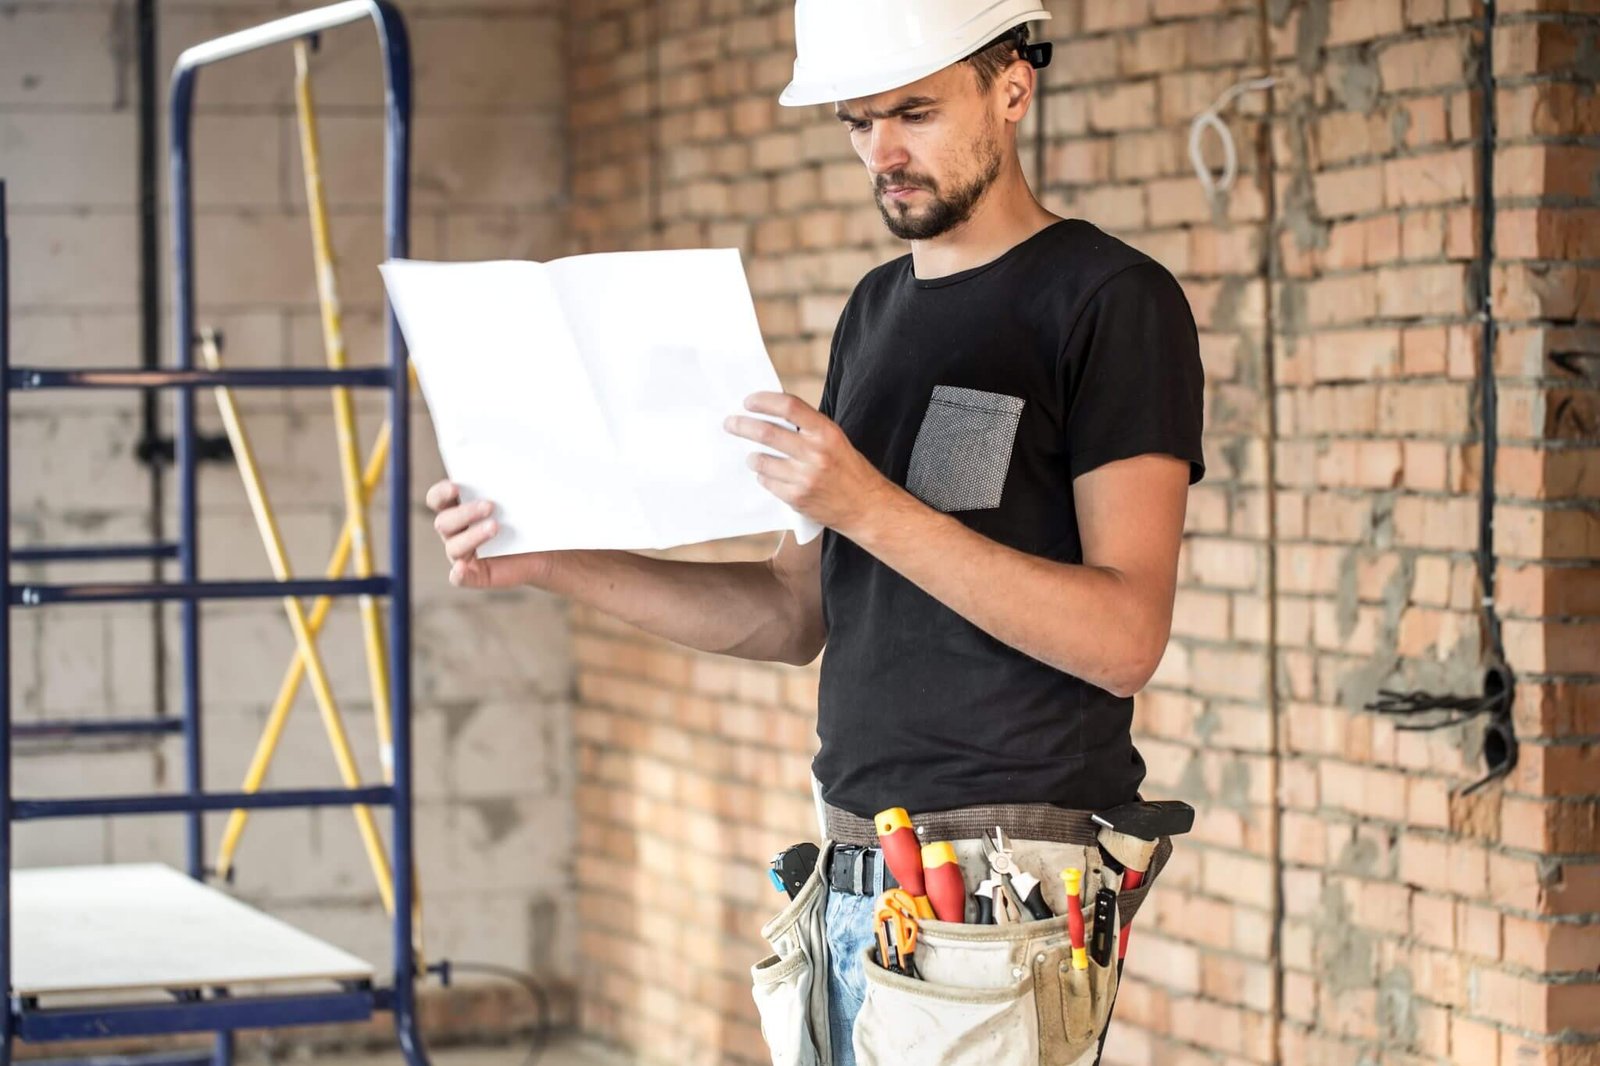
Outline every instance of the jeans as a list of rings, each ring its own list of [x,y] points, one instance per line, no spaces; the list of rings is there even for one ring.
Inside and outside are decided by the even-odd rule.
[[[824,925],[829,949],[828,1006],[830,1039],[833,1066],[855,1066],[852,1036],[855,1019],[863,1003],[865,992],[865,979],[862,968],[862,954],[875,940],[873,916],[878,896],[883,890],[881,865],[873,894],[860,896],[831,890],[827,896]]]

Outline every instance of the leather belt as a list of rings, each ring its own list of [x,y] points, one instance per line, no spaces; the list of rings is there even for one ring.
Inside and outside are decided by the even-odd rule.
[[[992,804],[941,811],[911,813],[920,838],[926,840],[976,839],[991,833],[998,825],[1010,838],[1039,840],[1084,846],[1095,846],[1099,827],[1090,819],[1091,811],[1066,809],[1047,804]],[[824,802],[825,825],[828,837],[836,842],[859,845],[877,845],[877,834],[874,822]]]

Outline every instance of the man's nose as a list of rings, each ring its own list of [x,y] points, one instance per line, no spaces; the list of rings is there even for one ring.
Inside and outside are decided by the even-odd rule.
[[[866,161],[869,171],[874,177],[897,170],[904,169],[909,162],[909,155],[900,136],[891,127],[892,123],[878,122],[873,125]]]

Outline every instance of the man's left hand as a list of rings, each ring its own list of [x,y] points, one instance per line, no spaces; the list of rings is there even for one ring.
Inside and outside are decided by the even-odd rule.
[[[748,460],[760,484],[797,511],[823,525],[848,535],[848,530],[896,492],[896,487],[852,445],[838,425],[801,399],[785,393],[761,392],[750,395],[744,403],[749,411],[782,419],[796,428],[749,416],[735,415],[725,421],[726,430],[782,454],[752,453]]]

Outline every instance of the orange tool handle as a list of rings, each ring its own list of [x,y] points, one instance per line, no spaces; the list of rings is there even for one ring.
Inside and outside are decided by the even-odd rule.
[[[927,900],[920,846],[908,812],[903,808],[896,807],[880,812],[874,819],[880,845],[888,868],[900,885],[914,898],[920,898],[924,901],[919,906],[919,913],[924,906],[928,909],[927,918],[933,915]]]
[[[892,949],[899,965],[905,967],[913,960],[918,934],[918,921],[912,897],[902,889],[889,889],[879,897],[874,916],[879,932],[880,952],[886,947]],[[883,965],[888,966],[887,955],[883,955],[884,961]]]
[[[921,850],[921,864],[924,874],[928,897],[935,915],[940,920],[958,923],[965,922],[966,896],[965,885],[953,846],[949,842],[941,841],[923,846]]]
[[[900,965],[900,957],[895,953],[892,939],[892,922],[887,920],[877,921],[875,930],[878,947],[878,961],[880,966],[886,969],[891,969]]]

